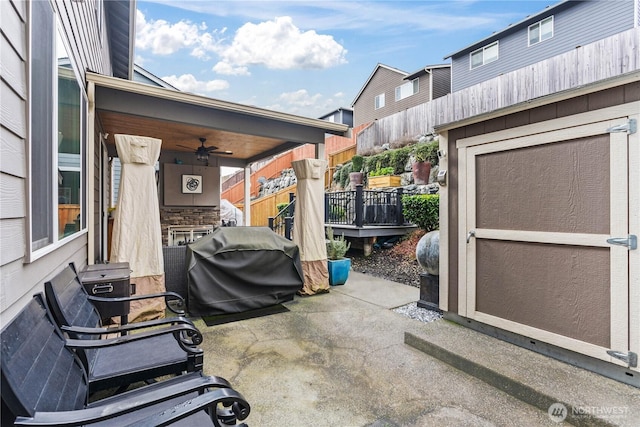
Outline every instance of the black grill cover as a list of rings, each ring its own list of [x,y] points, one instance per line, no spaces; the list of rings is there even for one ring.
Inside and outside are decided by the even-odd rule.
[[[188,305],[191,316],[208,316],[241,312],[270,306],[293,299],[294,294],[303,286],[303,275],[298,246],[267,227],[220,227],[188,246],[187,251]]]

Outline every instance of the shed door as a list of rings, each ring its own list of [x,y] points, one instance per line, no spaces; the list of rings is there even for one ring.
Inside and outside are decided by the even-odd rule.
[[[478,321],[597,358],[626,365],[608,355],[607,350],[629,351],[629,248],[606,243],[609,238],[626,238],[629,234],[629,135],[625,132],[608,134],[607,129],[627,122],[627,116],[615,119],[566,128],[460,148],[461,172],[461,208],[460,237],[461,277],[460,314]]]

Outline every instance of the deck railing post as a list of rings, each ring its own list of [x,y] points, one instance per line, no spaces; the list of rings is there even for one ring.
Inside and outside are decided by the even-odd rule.
[[[285,238],[289,240],[291,240],[291,233],[293,221],[293,218],[291,217],[285,217]]]
[[[363,227],[364,209],[363,184],[357,184],[355,192],[355,223],[356,227]]]
[[[397,189],[397,197],[396,201],[397,211],[397,225],[404,225],[403,206],[402,204],[403,188],[401,187]]]
[[[330,193],[325,193],[324,198],[324,220],[325,224],[330,222],[329,218],[330,198],[331,197]]]
[[[293,202],[295,198],[295,193],[293,192],[289,192],[289,202],[287,215],[291,217],[293,217],[294,213],[293,210]]]
[[[274,230],[274,217],[269,217],[268,220],[268,227],[272,230]]]

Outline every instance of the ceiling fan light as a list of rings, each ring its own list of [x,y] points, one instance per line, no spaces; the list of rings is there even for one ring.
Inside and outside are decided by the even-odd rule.
[[[199,152],[195,154],[198,161],[207,161],[208,159],[208,153],[203,153]]]

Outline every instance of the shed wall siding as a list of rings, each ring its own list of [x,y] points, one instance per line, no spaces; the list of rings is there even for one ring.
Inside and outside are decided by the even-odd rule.
[[[87,248],[87,233],[80,233],[72,240],[30,263],[26,262],[28,236],[27,231],[28,223],[29,129],[28,68],[29,64],[28,33],[29,8],[27,0],[0,1],[1,58],[0,63],[0,96],[2,103],[0,114],[0,207],[0,323],[4,323],[14,316],[33,294],[42,290],[44,281],[50,278],[70,262],[75,262],[79,268],[86,264]],[[90,69],[110,75],[110,59],[106,35],[106,23],[101,23],[102,37],[98,34],[94,2],[84,2],[80,3],[57,0],[52,4],[59,15],[73,59],[79,70]],[[34,97],[43,96],[34,93]]]
[[[511,34],[499,39],[499,59],[490,63],[470,70],[470,52],[466,52],[452,58],[452,88],[454,92],[543,60],[610,36],[634,27],[634,1],[588,1],[586,2],[575,2],[574,6],[555,14],[541,15],[540,20],[548,16],[554,15],[554,36],[549,39],[528,47],[528,27],[523,28]]]

